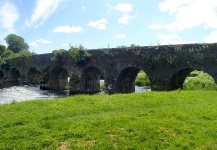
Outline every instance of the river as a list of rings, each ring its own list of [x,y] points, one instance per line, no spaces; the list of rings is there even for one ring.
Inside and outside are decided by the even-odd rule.
[[[46,90],[41,90],[39,86],[37,85],[20,85],[16,86],[13,86],[5,88],[1,88],[0,91],[0,104],[5,104],[14,102],[18,102],[30,100],[45,99],[51,99],[60,97],[64,97],[69,95],[69,91],[63,91],[57,92]],[[146,88],[136,86],[135,88],[135,92],[150,92],[150,89],[144,89]],[[100,93],[103,94],[103,92]]]

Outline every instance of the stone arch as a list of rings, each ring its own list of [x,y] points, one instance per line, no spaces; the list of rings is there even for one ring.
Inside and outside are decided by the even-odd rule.
[[[27,74],[27,79],[29,83],[38,84],[40,83],[40,71],[35,67],[32,68],[31,67]]]
[[[191,67],[193,68],[186,68],[179,70],[177,73],[173,73],[175,74],[169,79],[167,87],[167,90],[173,90],[182,89],[183,87],[184,82],[187,77],[191,72],[195,70],[204,71],[204,72],[209,74],[215,81],[216,82],[215,78],[212,75],[209,71],[201,69],[195,68]]]
[[[19,82],[21,75],[20,77],[20,72],[17,68],[13,68],[9,71],[8,76],[8,77],[7,81],[10,82]]]
[[[138,74],[141,69],[140,69],[136,67],[128,67],[124,69],[123,69],[118,76],[116,83],[115,89],[116,93],[130,93],[135,92],[135,80]]]
[[[4,78],[4,73],[1,69],[0,71],[0,82],[2,82]]]
[[[69,83],[68,76],[69,78],[68,72],[67,70],[61,67],[57,67],[53,69],[49,75],[48,83],[47,87],[49,88],[47,89],[58,90],[65,90],[66,85]]]
[[[101,70],[96,67],[92,66],[89,67],[88,67],[82,72],[81,81],[81,92],[84,93],[90,93],[88,94],[100,92],[100,79],[103,75],[102,76]]]

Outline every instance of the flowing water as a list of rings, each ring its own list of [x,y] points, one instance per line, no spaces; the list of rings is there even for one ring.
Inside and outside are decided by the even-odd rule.
[[[63,91],[57,92],[46,90],[41,90],[39,86],[37,85],[15,85],[17,86],[12,86],[5,88],[0,88],[0,104],[12,103],[13,101],[18,102],[30,100],[45,99],[51,99],[59,97],[64,97],[69,95],[69,91]],[[136,86],[135,88],[135,92],[150,92],[150,89],[144,89],[146,88]],[[103,94],[103,92],[100,93]]]
[[[59,97],[63,97],[68,95],[68,91],[63,91],[57,92],[45,90],[41,90],[39,86],[38,85],[36,86],[21,85],[19,86],[14,86],[0,89],[0,104],[10,103],[14,101],[19,102],[29,100],[46,99],[50,99]]]

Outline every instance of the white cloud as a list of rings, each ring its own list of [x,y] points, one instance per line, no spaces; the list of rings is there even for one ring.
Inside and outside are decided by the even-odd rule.
[[[70,43],[65,43],[63,44],[62,45],[62,46],[67,47],[71,46],[70,45]]]
[[[39,47],[40,46],[36,43],[38,42],[33,42],[29,43],[29,46],[35,47]]]
[[[79,26],[78,27],[72,26],[72,27],[65,25],[67,26],[63,26],[55,27],[56,28],[52,31],[54,32],[58,32],[69,33],[78,32],[82,32],[83,30],[83,28]]]
[[[217,5],[217,1],[213,0],[205,0],[207,1],[201,0],[184,0],[180,1],[168,0],[164,0],[166,1],[160,3],[159,6],[160,11],[164,12],[168,12],[170,15],[174,15],[176,20],[172,22],[167,24],[153,24],[149,26],[149,28],[154,29],[166,29],[170,31],[181,31],[187,29],[188,29],[202,25],[207,28],[217,29],[217,13],[216,9]]]
[[[115,36],[115,38],[119,38],[122,39],[126,38],[126,35],[124,34],[119,34]]]
[[[6,2],[0,2],[0,25],[2,28],[7,30],[7,32],[14,32],[14,25],[19,18],[20,15],[19,14],[16,7],[13,3],[9,1],[4,1]]]
[[[169,14],[173,14],[178,11],[179,8],[184,5],[190,4],[192,1],[193,0],[179,0],[181,1],[173,0],[166,0],[163,2],[159,3],[159,5],[160,11],[165,12],[167,12],[168,10]]]
[[[39,39],[33,42],[29,43],[29,46],[35,47],[39,47],[39,44],[48,44],[52,43],[52,41],[41,39]]]
[[[103,17],[103,19],[95,21],[91,21],[87,24],[89,25],[87,26],[94,27],[101,30],[106,29],[106,24],[108,24],[108,23],[107,19],[104,19]]]
[[[196,43],[196,41],[186,41],[181,39],[181,37],[176,34],[167,34],[169,35],[161,34],[157,34],[157,37],[159,40],[158,44],[162,45],[175,44],[181,44],[192,43]]]
[[[118,19],[118,23],[123,24],[127,24],[130,19],[133,19],[137,17],[137,15],[131,16],[133,15],[129,15],[129,13],[133,11],[133,6],[134,5],[130,4],[125,3],[127,4],[120,3],[118,4],[116,4],[118,5],[114,7],[114,9],[119,11],[123,13],[123,15]]]
[[[128,4],[118,3],[120,4],[116,4],[118,5],[113,8],[121,12],[126,13],[131,12],[133,9],[133,5],[132,4]]]
[[[32,15],[30,21],[28,18],[25,23],[25,24],[28,28],[29,27],[33,25],[35,25],[37,28],[39,25],[43,25],[44,22],[54,13],[58,6],[61,1],[64,1],[62,0],[37,0],[36,5],[36,7]]]
[[[118,19],[118,23],[123,24],[127,24],[130,19],[133,19],[137,17],[135,14],[135,16],[131,16],[127,14],[125,14],[120,18]]]
[[[210,32],[212,33],[204,38],[204,42],[209,43],[216,43],[217,41],[217,31],[212,31],[214,32]]]
[[[53,41],[50,41],[42,39],[38,39],[37,41],[36,39],[36,42],[44,44],[49,44]]]

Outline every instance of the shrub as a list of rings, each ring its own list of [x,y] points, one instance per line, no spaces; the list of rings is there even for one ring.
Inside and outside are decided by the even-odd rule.
[[[105,89],[105,84],[100,84],[100,91],[104,91]]]
[[[208,74],[201,71],[197,71],[198,70],[191,72],[191,73],[187,79],[186,78],[185,82],[183,86],[183,89],[188,90],[196,90],[200,89],[205,90],[217,90],[217,85],[212,77]]]
[[[90,62],[91,60],[92,62],[92,55],[86,50],[84,48],[81,44],[79,47],[71,47],[71,49],[69,51],[70,56],[73,58],[74,63],[78,66],[83,66]]]
[[[36,54],[27,50],[23,50],[17,53],[13,53],[15,54],[11,57],[13,58],[20,57],[24,57],[22,56],[26,57],[30,57]]]
[[[61,49],[59,50],[54,50],[52,51],[53,55],[51,58],[51,60],[57,63],[62,63],[63,61],[62,57],[62,53],[66,51],[67,50]]]
[[[150,81],[147,75],[144,71],[140,71],[137,76],[136,80],[135,81],[135,85],[140,86],[150,86]]]

